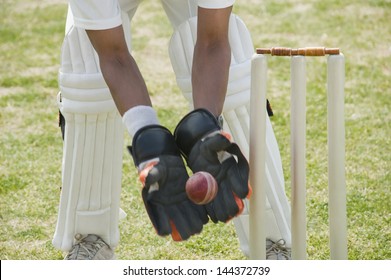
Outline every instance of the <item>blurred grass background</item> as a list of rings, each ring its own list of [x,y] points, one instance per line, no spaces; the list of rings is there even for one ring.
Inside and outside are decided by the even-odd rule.
[[[255,47],[285,46],[290,47],[318,46],[339,47],[346,57],[346,105],[345,109],[346,133],[346,164],[349,259],[391,259],[391,164],[391,0],[347,0],[343,1],[299,0],[238,0],[233,11],[244,20],[252,35]],[[55,226],[61,181],[62,138],[57,123],[56,97],[58,90],[57,75],[67,7],[65,0],[0,0],[0,204],[0,259],[62,259],[64,254],[52,247],[51,240]],[[182,243],[174,243],[169,239],[156,236],[145,212],[140,196],[140,188],[135,169],[129,155],[125,153],[121,206],[129,215],[121,223],[121,242],[116,251],[118,259],[245,259],[239,248],[233,224],[208,224],[202,234]],[[326,96],[325,92],[326,66],[324,58],[308,59],[307,118],[307,167],[308,259],[325,259],[329,258],[328,239]],[[133,53],[143,73],[162,123],[172,129],[187,110],[187,104],[176,85],[167,51],[167,44],[172,31],[159,1],[145,0],[140,6],[133,23]],[[283,162],[287,194],[290,198],[289,111],[289,59],[273,58],[269,60],[269,97],[275,113],[271,120],[279,144]],[[126,135],[126,144],[131,142]]]

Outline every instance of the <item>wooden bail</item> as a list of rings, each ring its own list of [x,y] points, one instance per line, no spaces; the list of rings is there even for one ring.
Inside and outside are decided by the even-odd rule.
[[[274,47],[272,48],[257,48],[256,50],[257,54],[269,54],[273,56],[319,56],[332,55],[336,55],[340,54],[340,52],[339,48],[335,48],[315,47],[297,48],[295,49],[283,47]]]

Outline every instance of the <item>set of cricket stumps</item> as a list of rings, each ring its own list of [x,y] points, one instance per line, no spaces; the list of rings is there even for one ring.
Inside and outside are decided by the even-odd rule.
[[[289,56],[291,60],[291,113],[290,117],[291,135],[291,211],[292,259],[306,259],[306,242],[306,166],[305,162],[306,144],[306,58],[316,56],[327,56],[327,107],[328,153],[328,182],[329,198],[328,202],[329,216],[329,242],[331,259],[347,259],[347,227],[346,204],[345,165],[345,135],[344,112],[344,94],[345,60],[343,55],[338,48],[329,48],[319,47],[294,49],[278,47],[274,48],[258,48],[252,59],[251,87],[250,128],[250,183],[253,188],[253,194],[250,200],[250,258],[255,259],[266,259],[265,213],[266,205],[265,182],[265,149],[267,81],[267,61],[270,56]]]
[[[338,48],[326,48],[320,47],[295,49],[279,47],[275,48],[258,48],[252,59],[251,84],[250,130],[250,184],[254,190],[250,200],[250,258],[255,259],[266,259],[266,238],[265,231],[266,221],[265,212],[266,208],[265,173],[266,123],[267,75],[267,64],[268,56],[291,56],[291,200],[291,209],[292,259],[306,259],[307,255],[306,250],[306,175],[305,158],[306,148],[306,57],[319,56],[327,56],[327,101],[328,144],[329,234],[330,255],[331,259],[347,259],[347,232],[346,209],[345,164],[344,90],[345,64],[344,57]],[[188,179],[186,190],[190,199],[198,204],[205,204],[213,200],[217,192],[217,183],[209,173],[203,172],[198,172]]]

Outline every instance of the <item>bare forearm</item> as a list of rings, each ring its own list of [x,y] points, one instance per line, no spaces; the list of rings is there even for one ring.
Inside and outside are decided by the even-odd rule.
[[[194,57],[192,81],[193,87],[193,100],[195,108],[205,108],[217,116],[221,114],[223,107],[227,89],[231,52],[228,42],[213,46],[202,46],[196,45]]]
[[[99,56],[101,70],[105,80],[109,88],[115,103],[121,115],[123,115],[128,109],[138,105],[144,105],[151,106],[151,102],[148,93],[146,85],[137,65],[133,58],[129,52],[124,37],[122,26],[120,26],[115,28],[106,30],[88,30],[87,33],[91,42]]]
[[[231,57],[231,51],[228,38],[229,19],[232,9],[232,7],[221,9],[208,9],[198,8],[198,18],[197,41],[195,46],[192,73],[193,101],[195,108],[204,108],[208,110],[216,116],[222,113],[227,87]]]
[[[128,109],[138,105],[142,105],[151,106],[151,102],[148,93],[146,85],[137,66],[132,57],[120,60],[112,59],[101,61],[101,65],[102,73],[109,88],[115,103],[121,115],[123,115]]]

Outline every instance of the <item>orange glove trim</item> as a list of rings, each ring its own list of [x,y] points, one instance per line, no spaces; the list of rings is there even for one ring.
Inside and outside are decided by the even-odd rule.
[[[229,133],[222,130],[221,129],[220,134],[227,138],[231,143],[232,141],[232,137]]]
[[[139,179],[141,182],[143,186],[145,186],[145,182],[147,175],[148,177],[149,171],[159,162],[157,161],[151,161],[153,162],[149,162],[144,168],[144,169],[139,172]]]
[[[173,240],[176,241],[182,241],[182,238],[177,229],[173,221],[170,220],[171,229],[172,229],[171,235]]]

